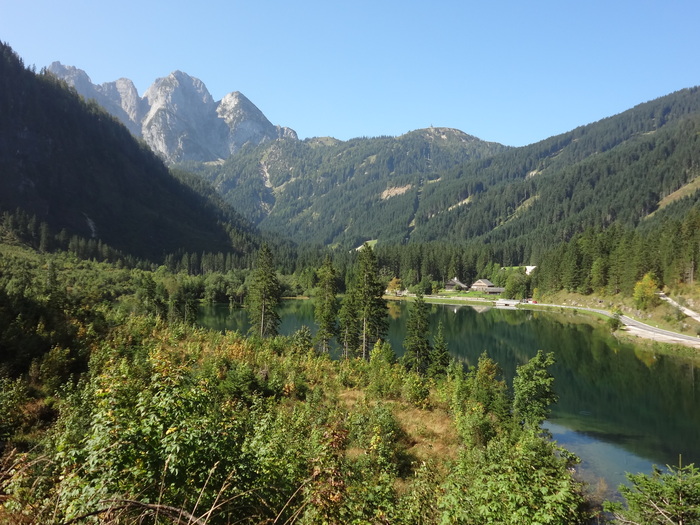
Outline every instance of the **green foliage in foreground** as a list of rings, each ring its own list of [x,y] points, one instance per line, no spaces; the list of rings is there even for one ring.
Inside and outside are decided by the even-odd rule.
[[[666,473],[655,467],[651,477],[644,474],[627,474],[630,486],[620,486],[620,490],[629,505],[625,509],[621,503],[608,503],[608,509],[615,515],[616,523],[625,524],[625,523],[654,525],[659,524],[689,524],[700,523],[700,471],[692,464],[685,467],[669,467]]]
[[[498,365],[485,355],[470,369],[438,359],[428,375],[405,369],[388,343],[378,339],[366,358],[334,360],[315,350],[307,328],[289,337],[249,337],[194,328],[179,311],[188,309],[187,303],[175,304],[178,292],[191,286],[190,276],[127,270],[56,255],[43,257],[15,247],[0,251],[0,312],[10,323],[1,327],[3,369],[0,374],[0,523],[27,524],[110,523],[211,523],[465,523],[583,523],[589,514],[581,486],[571,474],[576,458],[550,441],[539,426],[555,396],[550,374],[551,356],[541,353],[518,369],[512,388],[503,381]],[[680,485],[690,513],[697,504],[697,472],[687,469],[679,479],[660,477],[663,492]],[[645,491],[626,493],[632,513],[644,503]],[[23,354],[23,343],[32,343],[32,354]],[[415,427],[435,418],[435,427]],[[445,350],[438,336],[433,349]]]
[[[562,523],[576,523],[584,517],[581,488],[569,473],[570,457],[530,428],[523,427],[509,416],[510,396],[501,380],[480,369],[498,370],[485,356],[477,368],[466,374],[455,364],[439,382],[430,382],[396,364],[387,343],[376,343],[370,362],[361,359],[333,361],[292,337],[249,340],[236,333],[220,334],[148,317],[130,315],[123,318],[108,337],[93,346],[88,372],[76,383],[61,390],[58,421],[32,452],[8,454],[12,467],[4,471],[3,490],[7,496],[0,519],[31,523],[102,522],[131,524],[143,518],[155,523],[178,523],[167,514],[177,508],[200,523],[263,523],[267,522],[336,523],[482,523]],[[453,455],[420,457],[414,452],[400,416],[421,398],[424,412],[447,409],[459,438],[452,445]],[[359,395],[355,404],[344,401],[351,391]],[[486,435],[473,429],[491,425]]]

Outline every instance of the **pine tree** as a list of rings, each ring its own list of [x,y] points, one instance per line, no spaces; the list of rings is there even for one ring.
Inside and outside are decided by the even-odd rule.
[[[356,290],[351,288],[343,299],[339,314],[339,330],[338,339],[343,348],[343,356],[346,360],[359,348],[360,342],[360,322],[358,316],[358,300]]]
[[[281,287],[275,271],[272,254],[267,244],[263,244],[258,254],[246,300],[246,306],[251,324],[250,331],[263,337],[277,335],[280,318],[276,310],[281,298]]]
[[[619,491],[627,503],[606,501],[604,505],[605,510],[613,513],[616,523],[675,524],[696,523],[700,522],[700,471],[692,463],[684,467],[680,465],[676,467],[668,466],[664,472],[654,465],[651,475],[626,473],[629,484],[619,486]]]
[[[418,293],[409,313],[406,330],[406,336],[403,343],[405,351],[403,358],[403,362],[407,369],[422,374],[426,374],[428,369],[431,348],[428,336],[429,332],[428,307],[421,293]]]
[[[331,258],[327,256],[322,267],[317,271],[319,296],[316,298],[315,311],[315,320],[318,326],[318,330],[316,334],[316,340],[322,352],[328,352],[330,340],[338,334],[338,329],[336,319],[338,311],[338,306],[336,297],[337,293],[337,272],[333,265]]]
[[[449,351],[444,335],[444,330],[442,321],[440,321],[437,330],[429,356],[429,363],[427,373],[430,378],[437,378],[445,376],[451,361],[451,357]]]
[[[358,317],[360,324],[360,348],[363,359],[368,359],[370,350],[376,341],[382,338],[388,329],[387,317],[387,307],[383,297],[384,287],[378,277],[378,266],[376,257],[371,247],[366,242],[359,251],[358,263],[359,269],[355,287],[357,292],[358,308]]]

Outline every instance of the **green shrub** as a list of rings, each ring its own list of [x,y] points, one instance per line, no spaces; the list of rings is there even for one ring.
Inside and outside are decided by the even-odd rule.
[[[669,467],[665,473],[655,466],[652,475],[638,474],[626,474],[630,485],[622,485],[618,488],[626,501],[626,508],[619,502],[606,502],[606,510],[612,512],[617,523],[642,523],[651,525],[671,523],[685,524],[700,523],[700,471],[693,463],[685,467]]]
[[[27,387],[21,379],[17,379],[13,380],[9,378],[0,376],[0,443],[10,439],[21,427],[24,421],[22,410],[22,406],[26,402],[28,393]]]
[[[407,372],[404,377],[401,393],[401,397],[407,402],[419,407],[424,408],[428,405],[428,401],[430,393],[430,388],[429,383],[424,377],[417,373],[413,372]]]

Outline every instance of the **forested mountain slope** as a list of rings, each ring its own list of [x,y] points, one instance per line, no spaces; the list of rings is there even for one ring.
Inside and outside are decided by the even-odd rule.
[[[536,258],[537,250],[567,240],[575,233],[592,226],[605,227],[616,222],[633,228],[657,209],[663,198],[689,184],[700,175],[700,150],[698,140],[700,128],[700,91],[693,87],[641,105],[621,114],[523,148],[514,149],[481,163],[466,164],[444,175],[444,182],[424,192],[416,220],[416,227],[411,238],[418,241],[439,239],[457,241],[477,239],[489,243],[506,243],[512,246],[514,260],[524,262]],[[690,192],[688,203],[697,200],[697,192]],[[455,201],[469,204],[449,209]]]
[[[540,249],[556,244],[591,226],[606,226],[617,222],[633,227],[654,211],[665,197],[693,182],[698,174],[698,116],[700,112],[700,92],[694,87],[639,105],[625,112],[519,149],[483,142],[455,130],[436,128],[420,130],[395,138],[358,139],[342,142],[333,139],[287,140],[244,151],[219,165],[186,166],[210,179],[225,198],[260,226],[297,240],[353,247],[368,239],[400,243],[416,241],[483,242],[500,245],[514,264],[536,260]],[[692,203],[696,192],[687,190]]]
[[[18,208],[41,223],[45,223],[54,235],[65,229],[65,235],[97,240],[112,247],[138,257],[161,261],[164,254],[178,251],[247,253],[257,242],[252,226],[229,207],[202,181],[185,174],[177,179],[146,146],[136,141],[128,131],[94,103],[87,103],[50,74],[37,74],[27,69],[9,46],[1,44],[0,52],[0,211],[13,215]]]
[[[439,178],[439,173],[472,159],[484,159],[508,149],[500,144],[485,142],[457,130],[444,128],[430,128],[411,132],[398,137],[359,138],[343,142],[332,138],[318,138],[303,140],[281,140],[255,148],[245,149],[221,164],[204,166],[191,164],[183,167],[196,171],[213,182],[222,195],[240,211],[263,228],[281,233],[300,242],[307,241],[354,246],[376,237],[398,241],[405,240],[417,203],[416,197],[426,185]]]

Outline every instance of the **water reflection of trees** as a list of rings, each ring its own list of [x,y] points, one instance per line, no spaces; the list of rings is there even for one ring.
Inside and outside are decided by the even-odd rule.
[[[661,463],[677,463],[679,453],[683,453],[683,462],[700,462],[700,444],[697,439],[700,422],[700,381],[696,372],[697,360],[656,354],[617,340],[605,328],[582,322],[580,318],[543,312],[490,309],[480,312],[466,306],[431,305],[430,322],[433,332],[441,320],[451,353],[465,365],[475,365],[484,351],[501,366],[506,380],[511,383],[517,366],[527,362],[539,350],[554,352],[557,361],[552,370],[559,399],[553,411],[553,418],[572,429],[595,434],[597,438],[623,445],[631,451]],[[284,301],[280,312],[282,317],[281,334],[291,334],[302,325],[313,327],[313,301]],[[397,354],[401,354],[406,321],[407,304],[393,302],[388,338]],[[241,310],[233,312],[239,330],[246,331]]]

